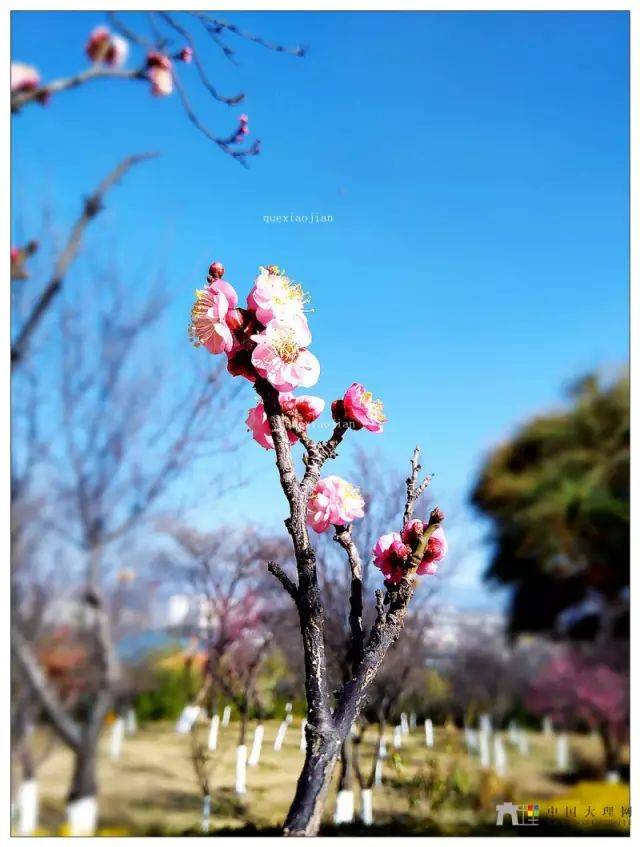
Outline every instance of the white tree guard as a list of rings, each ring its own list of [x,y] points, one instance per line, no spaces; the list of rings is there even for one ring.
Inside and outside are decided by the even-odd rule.
[[[125,729],[125,720],[121,717],[117,717],[112,725],[111,729],[109,749],[111,759],[116,760],[120,758],[122,749],[122,745]]]
[[[208,749],[211,751],[215,751],[217,747],[220,719],[218,714],[214,714],[211,719],[208,737]]]
[[[352,823],[354,819],[354,794],[352,790],[339,790],[337,796],[334,817],[334,824],[339,825]]]
[[[373,793],[372,789],[363,789],[360,796],[361,804],[361,808],[360,813],[361,821],[364,825],[369,826],[373,824]]]
[[[17,818],[16,831],[19,836],[28,836],[33,834],[37,828],[38,822],[38,786],[36,780],[32,779],[21,783],[19,787],[17,801]]]
[[[238,745],[236,752],[236,773],[235,790],[237,794],[246,794],[246,777],[247,755],[247,745]]]
[[[300,751],[306,751],[306,734],[305,730],[306,730],[307,721],[308,720],[304,719],[301,724],[300,743]]]
[[[558,735],[556,745],[556,761],[558,770],[562,772],[569,769],[569,748],[568,737],[565,732]]]
[[[248,761],[248,765],[253,767],[259,763],[264,733],[264,728],[263,724],[258,724],[255,728],[251,750]]]
[[[501,777],[507,776],[507,759],[504,744],[501,736],[496,734],[493,741],[494,753],[494,765],[496,773]]]
[[[224,707],[221,724],[223,728],[229,725],[231,714],[231,707],[228,705]]]
[[[203,798],[202,819],[201,828],[203,833],[208,833],[210,828],[211,800],[210,795],[205,795]]]
[[[94,836],[97,823],[98,807],[96,798],[92,796],[90,797],[83,797],[75,801],[71,802],[67,805],[67,818],[70,836]]]
[[[480,764],[483,769],[488,769],[490,766],[490,738],[489,733],[485,731],[481,731],[478,736],[480,759]]]
[[[394,727],[393,734],[393,746],[396,748],[400,748],[402,745],[402,734],[401,727],[398,725]]]
[[[424,724],[425,738],[425,743],[428,748],[433,748],[434,744],[434,733],[433,724],[431,719],[426,719]]]
[[[492,725],[491,718],[487,713],[480,715],[479,724],[480,731],[490,735],[492,731]]]
[[[130,708],[127,713],[126,718],[126,730],[127,734],[132,735],[137,732],[137,719],[135,711],[133,708]]]
[[[286,720],[281,722],[281,723],[278,729],[274,743],[274,751],[278,752],[281,750],[287,730],[288,724]]]
[[[200,713],[200,707],[192,704],[185,706],[176,724],[176,732],[179,734],[188,734]]]
[[[552,719],[548,716],[544,716],[542,724],[542,728],[543,734],[547,737],[551,737],[554,731]]]
[[[406,713],[402,712],[400,718],[400,725],[403,735],[409,735],[409,725]]]

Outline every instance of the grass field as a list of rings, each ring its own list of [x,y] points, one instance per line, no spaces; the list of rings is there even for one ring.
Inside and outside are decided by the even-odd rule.
[[[530,755],[525,757],[507,743],[508,777],[501,781],[494,773],[481,771],[477,758],[468,756],[461,732],[437,727],[435,750],[427,750],[421,728],[407,737],[399,751],[392,748],[384,769],[384,784],[374,791],[375,828],[367,830],[356,824],[350,832],[414,834],[526,834],[522,828],[495,827],[495,802],[540,803],[540,831],[550,829],[549,834],[590,830],[618,834],[628,834],[628,821],[621,813],[621,807],[630,804],[627,785],[608,785],[592,777],[578,782],[555,774],[555,743],[539,734],[530,734]],[[108,730],[102,740],[98,777],[100,786],[100,829],[103,834],[200,834],[202,800],[191,764],[189,736],[176,735],[173,725],[153,723],[125,738],[120,760],[112,761],[108,754]],[[300,744],[300,718],[291,725],[280,753],[272,749],[279,722],[267,721],[260,764],[248,769],[246,795],[237,796],[234,791],[235,748],[239,729],[233,722],[220,732],[218,751],[211,754],[210,779],[212,787],[211,833],[226,831],[275,833],[285,817],[303,760]],[[42,834],[60,832],[64,823],[65,793],[69,783],[71,758],[65,749],[56,746],[39,768]],[[583,774],[597,774],[601,752],[596,737],[572,736],[572,752]],[[335,831],[330,821],[335,803],[335,783],[325,809],[325,833]],[[373,751],[374,734],[372,730],[362,743],[362,758],[367,768]],[[616,810],[612,817],[602,812],[609,805]],[[567,817],[566,808],[576,806],[576,815]],[[205,743],[207,727],[199,730]],[[598,814],[586,814],[590,805]],[[556,806],[555,818],[547,813]]]

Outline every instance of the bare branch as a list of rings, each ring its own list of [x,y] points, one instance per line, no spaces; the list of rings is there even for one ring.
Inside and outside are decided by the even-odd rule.
[[[260,45],[275,52],[286,53],[293,56],[302,57],[306,54],[306,49],[300,46],[290,47],[271,42],[264,39],[225,21],[213,18],[209,14],[198,12],[193,12],[193,14],[200,19],[204,26],[211,35],[218,35],[225,30],[234,34],[239,37]]]
[[[351,658],[352,670],[355,672],[363,657],[364,649],[363,604],[362,566],[359,553],[351,535],[351,526],[335,526],[336,532],[334,538],[339,545],[346,551],[351,572],[350,612],[349,619],[351,631]]]
[[[192,51],[193,62],[204,86],[215,99],[228,105],[237,105],[245,99],[245,94],[242,92],[236,95],[230,96],[221,95],[211,82],[208,77],[201,62],[192,37],[190,33],[181,25],[167,12],[158,12],[159,15],[166,23],[183,37]]]
[[[427,476],[421,483],[418,483],[419,475],[422,467],[420,463],[420,447],[416,445],[411,460],[411,474],[406,480],[406,488],[407,492],[406,501],[403,519],[403,526],[412,519],[416,503],[420,497],[424,492],[432,480],[432,475]]]
[[[11,96],[11,111],[17,114],[26,104],[45,101],[52,95],[75,88],[88,82],[98,79],[147,80],[146,62],[142,67],[135,69],[111,68],[95,64],[84,70],[74,75],[63,77],[31,90],[14,92]]]
[[[127,157],[101,182],[93,193],[85,199],[82,213],[73,226],[64,249],[57,260],[51,278],[40,295],[11,348],[11,364],[12,370],[23,358],[31,338],[54,298],[59,294],[66,273],[78,252],[84,232],[88,225],[102,209],[103,198],[112,186],[117,183],[128,170],[138,163],[156,157],[156,153],[144,153]]]
[[[81,746],[81,732],[79,727],[67,713],[49,684],[29,646],[16,627],[11,627],[11,647],[17,662],[34,696],[45,713],[49,721],[64,741],[74,750]]]
[[[297,605],[298,599],[298,588],[286,573],[276,562],[270,561],[267,565],[268,571],[277,578]]]

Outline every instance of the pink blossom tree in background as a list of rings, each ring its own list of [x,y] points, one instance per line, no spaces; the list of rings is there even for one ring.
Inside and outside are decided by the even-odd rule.
[[[600,655],[590,655],[575,648],[567,648],[551,660],[549,664],[532,682],[526,701],[527,708],[540,715],[549,715],[556,724],[568,729],[582,723],[599,733],[603,743],[605,769],[609,773],[615,773],[619,767],[621,747],[628,734],[629,712],[629,676],[605,662]]]
[[[312,338],[304,309],[308,297],[278,266],[261,267],[243,308],[235,290],[226,280],[221,263],[211,264],[204,289],[197,291],[190,328],[192,342],[214,354],[226,356],[229,374],[246,378],[253,386],[260,400],[246,418],[251,434],[263,449],[274,451],[277,471],[290,513],[284,522],[291,538],[296,562],[296,577],[292,577],[274,560],[267,566],[296,605],[303,644],[307,709],[305,761],[284,826],[285,835],[312,835],[317,834],[331,775],[343,744],[363,706],[368,691],[390,647],[400,635],[419,575],[432,576],[446,552],[446,541],[441,526],[444,516],[436,507],[425,522],[413,518],[416,502],[428,485],[429,477],[420,482],[419,449],[412,456],[401,527],[380,537],[374,548],[374,561],[384,577],[384,589],[376,590],[375,617],[369,630],[365,627],[361,556],[352,534],[352,522],[363,519],[367,505],[358,488],[337,475],[320,476],[326,462],[334,459],[348,429],[381,433],[386,421],[381,403],[359,383],[353,383],[341,398],[332,403],[333,431],[328,439],[316,442],[308,432],[323,407],[321,398],[291,396],[295,388],[311,388],[319,378],[320,362],[309,349]],[[333,532],[348,561],[352,578],[348,597],[351,644],[351,673],[334,697],[329,693],[325,652],[325,616],[319,585],[315,549],[309,534],[309,525],[316,533]],[[292,448],[299,442],[303,449],[303,472],[298,476]]]

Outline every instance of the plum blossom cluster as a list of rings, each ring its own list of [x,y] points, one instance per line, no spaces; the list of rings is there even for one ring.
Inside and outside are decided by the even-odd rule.
[[[305,310],[308,298],[301,286],[276,265],[260,267],[244,307],[240,306],[237,291],[224,278],[225,268],[217,261],[210,266],[205,287],[196,291],[189,329],[192,342],[197,346],[204,346],[211,354],[224,354],[227,358],[227,369],[233,376],[241,376],[252,382],[262,378],[276,389],[290,444],[306,436],[307,427],[322,414],[326,403],[322,398],[307,394],[293,395],[295,388],[313,386],[319,378],[320,364],[309,348],[312,338]],[[339,476],[329,476],[318,481],[309,497],[306,520],[316,532],[324,532],[333,527],[345,526],[364,516],[365,502],[357,488]],[[331,404],[332,416],[338,427],[360,429],[381,434],[386,420],[382,402],[357,381],[347,389],[344,396]],[[245,422],[255,441],[266,450],[274,449],[274,440],[262,399],[249,411]],[[398,533],[385,536],[379,541],[379,559],[397,535],[398,543],[384,561],[405,562],[411,551],[409,534],[420,535],[421,522],[415,521],[405,529],[405,542]],[[431,573],[446,549],[443,533],[439,531],[432,535],[419,573]],[[397,575],[402,569],[399,563],[394,570],[386,565],[385,576]]]
[[[412,552],[419,544],[428,526],[417,518],[408,522],[404,527],[401,533],[395,532],[384,534],[378,539],[373,549],[373,559],[375,566],[379,568],[389,582],[398,583],[406,573]],[[447,542],[443,528],[439,527],[428,536],[425,549],[415,571],[419,575],[435,575],[438,570],[438,564],[445,556],[447,552]]]

